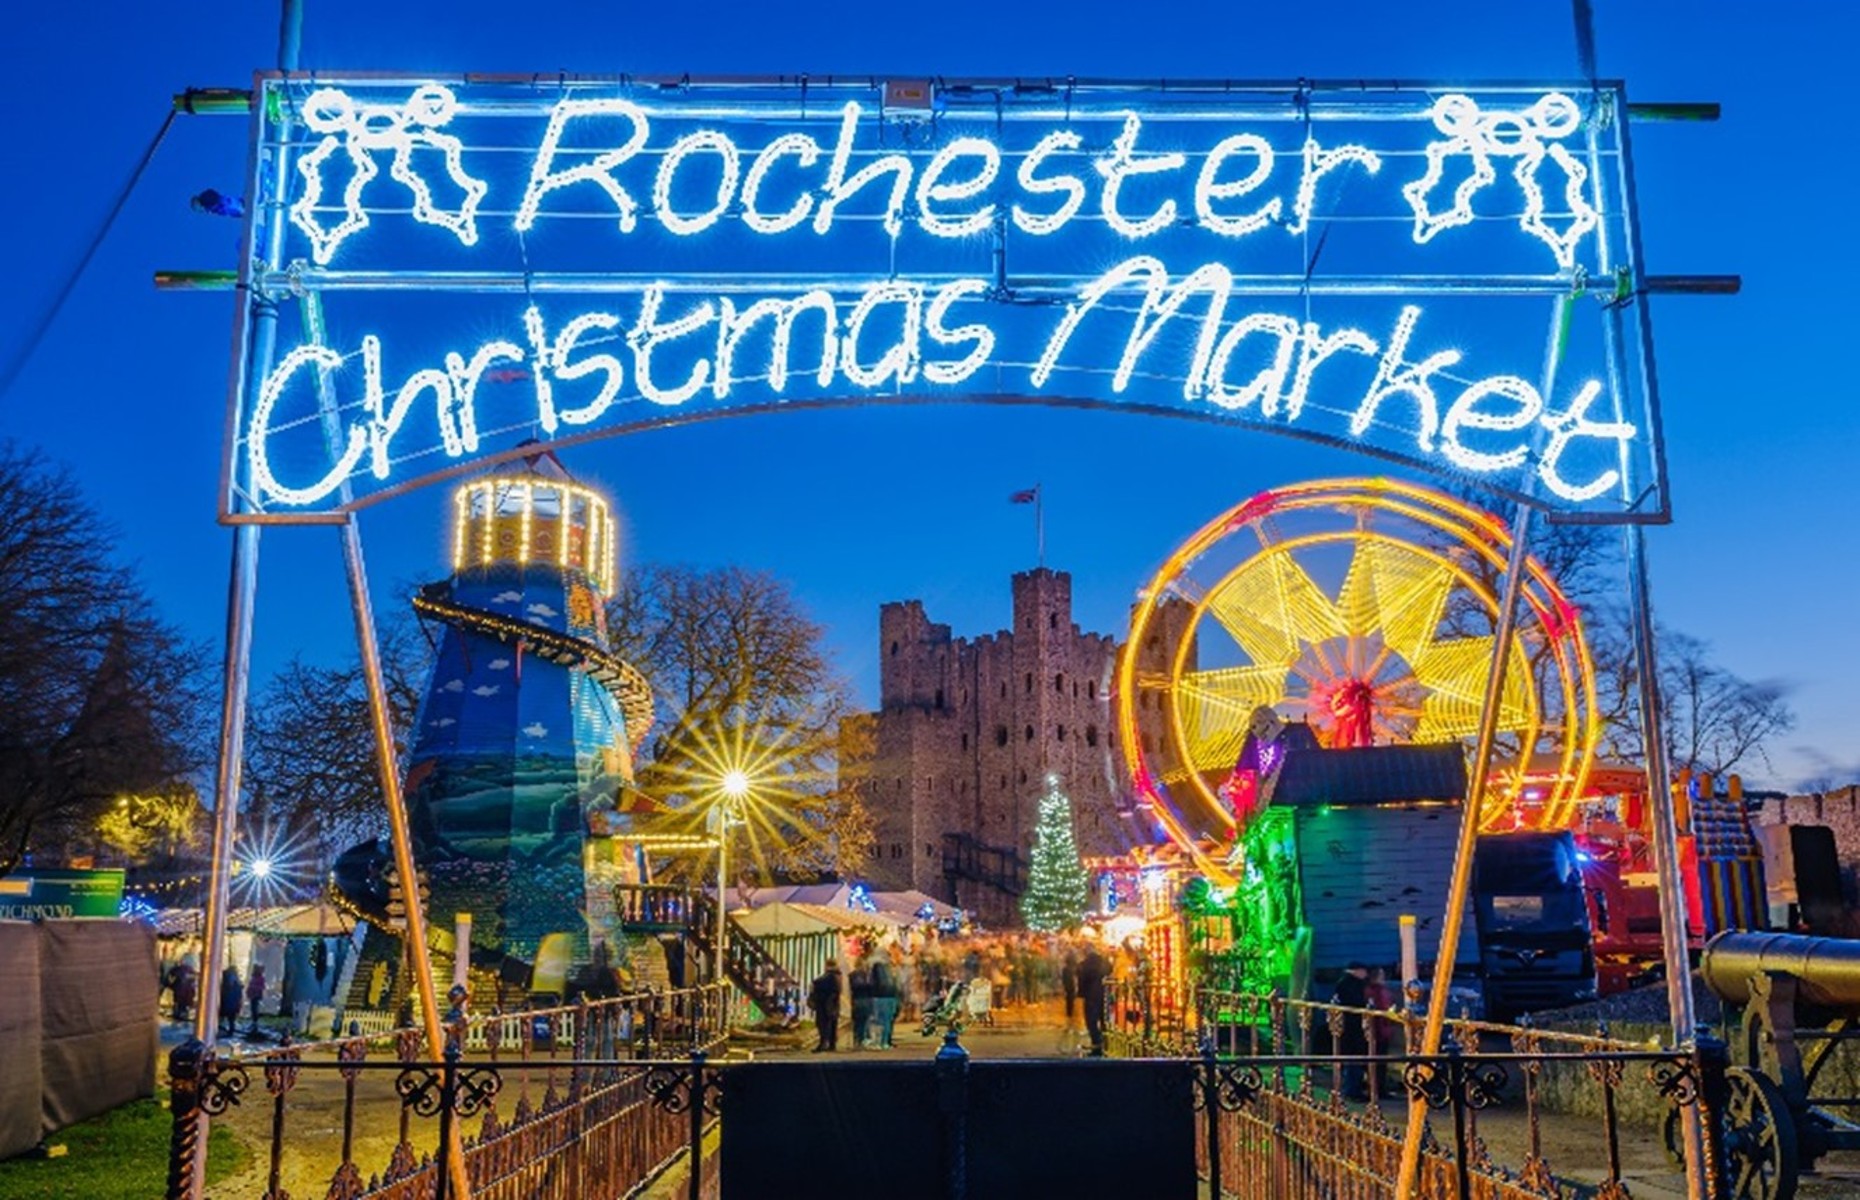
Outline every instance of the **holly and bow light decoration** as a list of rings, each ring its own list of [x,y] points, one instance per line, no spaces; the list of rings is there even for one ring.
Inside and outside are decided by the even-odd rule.
[[[1061,790],[1057,776],[1049,775],[1039,806],[1027,889],[1021,900],[1022,915],[1028,928],[1036,932],[1058,932],[1079,927],[1088,904],[1088,882],[1075,839],[1070,801]]]
[[[749,79],[318,73],[262,76],[251,101],[255,151],[244,210],[249,245],[263,250],[237,280],[250,293],[277,296],[275,355],[240,307],[223,509],[227,518],[316,519],[522,454],[530,438],[557,446],[729,413],[920,398],[1151,410],[1348,446],[1598,519],[1659,520],[1666,505],[1642,287],[1620,87],[1336,83],[888,80],[867,75]],[[1556,316],[1559,370],[1542,370],[1547,313]]]
[[[1498,518],[1438,491],[1384,478],[1309,482],[1261,493],[1219,516],[1177,549],[1141,596],[1128,645],[1146,646],[1167,629],[1186,628],[1159,670],[1155,659],[1127,654],[1119,669],[1118,718],[1135,790],[1170,834],[1217,883],[1232,883],[1222,863],[1264,803],[1277,749],[1260,725],[1282,719],[1307,722],[1320,745],[1335,749],[1383,744],[1473,741],[1479,722],[1510,532]],[[1486,829],[1566,827],[1584,788],[1600,732],[1593,667],[1580,614],[1536,560],[1530,559],[1521,595],[1519,635],[1512,645],[1498,716],[1500,766],[1481,802],[1480,821]],[[1159,704],[1166,717],[1162,743],[1145,744],[1137,714]],[[1168,606],[1187,606],[1186,623],[1163,619]]]

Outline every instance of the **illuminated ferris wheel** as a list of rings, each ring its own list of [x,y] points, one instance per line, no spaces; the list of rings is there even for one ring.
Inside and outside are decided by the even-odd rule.
[[[1432,489],[1384,479],[1343,479],[1306,483],[1259,494],[1217,517],[1174,552],[1142,595],[1117,681],[1118,724],[1136,790],[1172,837],[1216,878],[1251,809],[1236,793],[1236,766],[1249,732],[1280,719],[1306,722],[1328,748],[1474,740],[1482,709],[1509,533],[1498,518]],[[1580,615],[1534,558],[1527,570],[1499,711],[1495,770],[1479,813],[1483,829],[1567,826],[1585,786],[1600,728],[1594,701],[1594,672]]]

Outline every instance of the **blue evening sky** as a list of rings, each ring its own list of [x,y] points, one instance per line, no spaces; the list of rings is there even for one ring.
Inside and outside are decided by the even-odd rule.
[[[1600,74],[1625,78],[1636,100],[1721,100],[1720,124],[1635,126],[1645,250],[1655,272],[1742,273],[1739,298],[1660,298],[1654,308],[1676,523],[1650,535],[1661,618],[1710,641],[1733,670],[1790,683],[1802,726],[1783,741],[1772,782],[1860,775],[1860,642],[1852,628],[1858,567],[1850,468],[1860,446],[1846,282],[1860,274],[1850,202],[1855,174],[1838,125],[1860,17],[1832,0],[1748,4],[1683,0],[1596,0]],[[1077,616],[1087,629],[1119,631],[1134,593],[1175,543],[1220,509],[1278,482],[1376,469],[1375,463],[1288,440],[1191,423],[1104,413],[946,406],[769,415],[611,440],[572,453],[569,468],[612,487],[624,516],[623,558],[763,567],[789,580],[831,633],[842,669],[868,701],[876,689],[878,603],[915,596],[962,634],[1006,625],[1008,575],[1034,559],[1031,510],[1007,505],[1010,491],[1045,485],[1048,563],[1074,573]],[[933,6],[856,3],[526,3],[306,0],[305,67],[510,72],[1430,79],[1469,81],[1573,77],[1578,69],[1568,2],[1036,4],[1010,0],[946,0]],[[221,634],[230,533],[214,524],[231,298],[154,293],[155,269],[234,267],[237,226],[189,212],[188,198],[205,187],[242,191],[246,129],[238,118],[180,118],[119,225],[0,410],[0,431],[71,464],[169,615],[203,638]],[[157,5],[110,0],[93,4],[34,4],[10,13],[0,111],[7,112],[7,286],[0,295],[0,354],[11,360],[180,89],[243,84],[275,59],[277,4]],[[264,534],[255,672],[260,679],[295,653],[334,661],[351,637],[335,534],[297,528]],[[363,523],[379,608],[405,603],[395,586],[444,573],[442,491],[433,488],[368,511]]]

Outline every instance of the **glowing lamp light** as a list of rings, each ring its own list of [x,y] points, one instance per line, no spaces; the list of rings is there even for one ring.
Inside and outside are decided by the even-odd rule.
[[[751,788],[751,782],[747,774],[742,769],[731,769],[725,773],[720,782],[721,791],[725,797],[731,800],[739,800],[747,796]]]
[[[250,863],[249,870],[255,878],[261,880],[268,879],[272,873],[273,865],[269,858],[261,857],[255,859]]]

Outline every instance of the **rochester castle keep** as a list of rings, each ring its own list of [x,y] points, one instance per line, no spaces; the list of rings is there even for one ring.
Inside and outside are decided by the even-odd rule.
[[[992,927],[1019,925],[1017,897],[1024,884],[1039,803],[1049,773],[1072,802],[1075,833],[1083,856],[1113,855],[1154,840],[1149,818],[1131,803],[1117,735],[1113,690],[1120,646],[1112,636],[1081,631],[1072,621],[1070,574],[1041,568],[1012,576],[1012,628],[973,638],[953,637],[949,626],[931,622],[920,600],[886,603],[879,611],[880,694],[878,711],[849,719],[842,731],[842,769],[860,793],[874,820],[877,844],[868,875],[874,889],[917,889],[967,909]],[[1139,649],[1139,671],[1163,674],[1190,618],[1186,603],[1164,605],[1161,634]],[[1139,705],[1139,733],[1149,751],[1163,751],[1163,709]]]

